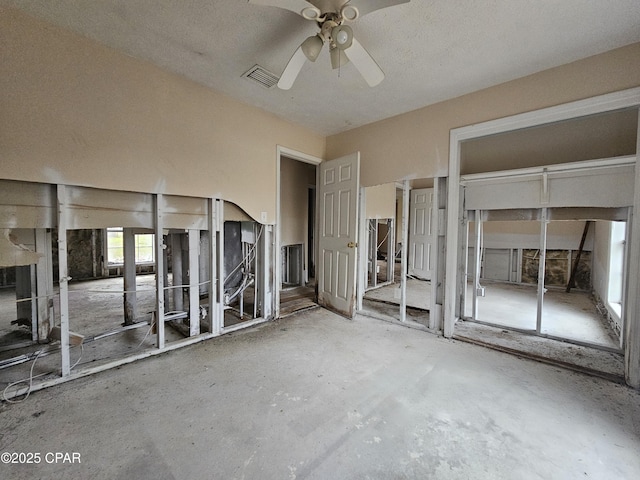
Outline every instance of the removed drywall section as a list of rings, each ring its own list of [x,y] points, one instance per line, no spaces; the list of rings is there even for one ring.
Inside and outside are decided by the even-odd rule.
[[[362,158],[361,183],[366,187],[406,178],[446,176],[448,171],[449,135],[451,129],[617,91],[640,86],[640,42],[628,46],[551,69],[496,86],[338,134],[327,138],[327,158],[334,158],[359,150]]]
[[[540,247],[540,222],[536,221],[484,221],[483,226],[483,244],[485,248],[523,248],[536,249]],[[584,221],[555,221],[548,224],[547,235],[547,249],[552,250],[569,249],[578,250],[585,223]],[[475,222],[469,222],[469,245],[473,245],[475,241]],[[591,250],[593,246],[593,233],[590,229],[584,246],[585,250]]]
[[[254,218],[262,218],[261,212],[266,212],[267,223],[275,222],[276,196],[276,146],[280,145],[323,159],[325,155],[325,138],[259,109],[236,101],[186,79],[10,8],[0,8],[0,153],[3,177],[9,179],[207,198],[223,198],[240,205]]]
[[[0,267],[9,267],[22,266],[36,264],[42,255],[34,251],[35,247],[35,239],[33,236],[33,231],[20,229],[13,230],[9,229],[0,229]]]

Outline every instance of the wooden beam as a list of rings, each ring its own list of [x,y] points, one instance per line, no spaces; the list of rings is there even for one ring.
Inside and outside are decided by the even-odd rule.
[[[567,285],[566,289],[566,293],[570,293],[571,289],[574,285],[575,281],[575,278],[583,250],[586,238],[590,227],[591,221],[586,221],[585,224],[578,251],[575,262],[572,267],[570,278]],[[569,260],[571,263],[571,258]]]

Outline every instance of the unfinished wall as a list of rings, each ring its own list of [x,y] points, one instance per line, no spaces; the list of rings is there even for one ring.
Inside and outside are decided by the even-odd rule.
[[[466,95],[332,136],[327,138],[327,158],[334,158],[357,150],[361,151],[361,181],[364,186],[375,185],[397,180],[447,175],[448,168],[449,136],[450,129],[552,106],[624,89],[640,86],[640,42],[628,46]]]
[[[325,141],[323,137],[256,108],[238,102],[181,77],[9,8],[0,8],[0,153],[2,178],[47,183],[57,183],[144,192],[222,198],[235,202],[257,220],[266,211],[268,224],[275,222],[276,194],[276,144],[322,158],[325,153]]]
[[[485,248],[521,248],[538,249],[540,245],[540,222],[534,221],[485,221],[483,225],[483,238]],[[547,227],[547,248],[551,250],[578,250],[585,223],[584,221],[551,221]],[[593,250],[593,231],[591,227],[584,245],[584,250]],[[473,245],[475,241],[475,231],[474,222],[470,222],[469,231],[469,244]]]

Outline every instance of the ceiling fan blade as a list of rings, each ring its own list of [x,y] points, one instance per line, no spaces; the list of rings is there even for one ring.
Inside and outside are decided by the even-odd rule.
[[[404,3],[407,3],[411,0],[351,0],[346,4],[357,8],[359,12],[359,18],[373,11],[389,7]]]
[[[301,45],[294,53],[289,61],[278,82],[277,87],[283,90],[289,90],[292,86],[303,66],[308,59],[302,49]]]
[[[354,64],[370,87],[376,86],[384,79],[385,75],[384,73],[375,61],[362,45],[354,38],[353,38],[351,47],[343,51],[351,61]]]
[[[248,0],[250,4],[266,6],[271,6],[289,10],[311,20],[315,20],[317,17],[310,17],[303,15],[303,11],[307,11],[308,13],[315,12],[320,16],[320,10],[308,1],[304,0]]]

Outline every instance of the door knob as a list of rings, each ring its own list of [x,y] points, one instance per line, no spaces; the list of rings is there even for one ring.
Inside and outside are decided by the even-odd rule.
[[[353,248],[358,247],[358,244],[355,242],[350,242],[346,245],[350,248]]]

